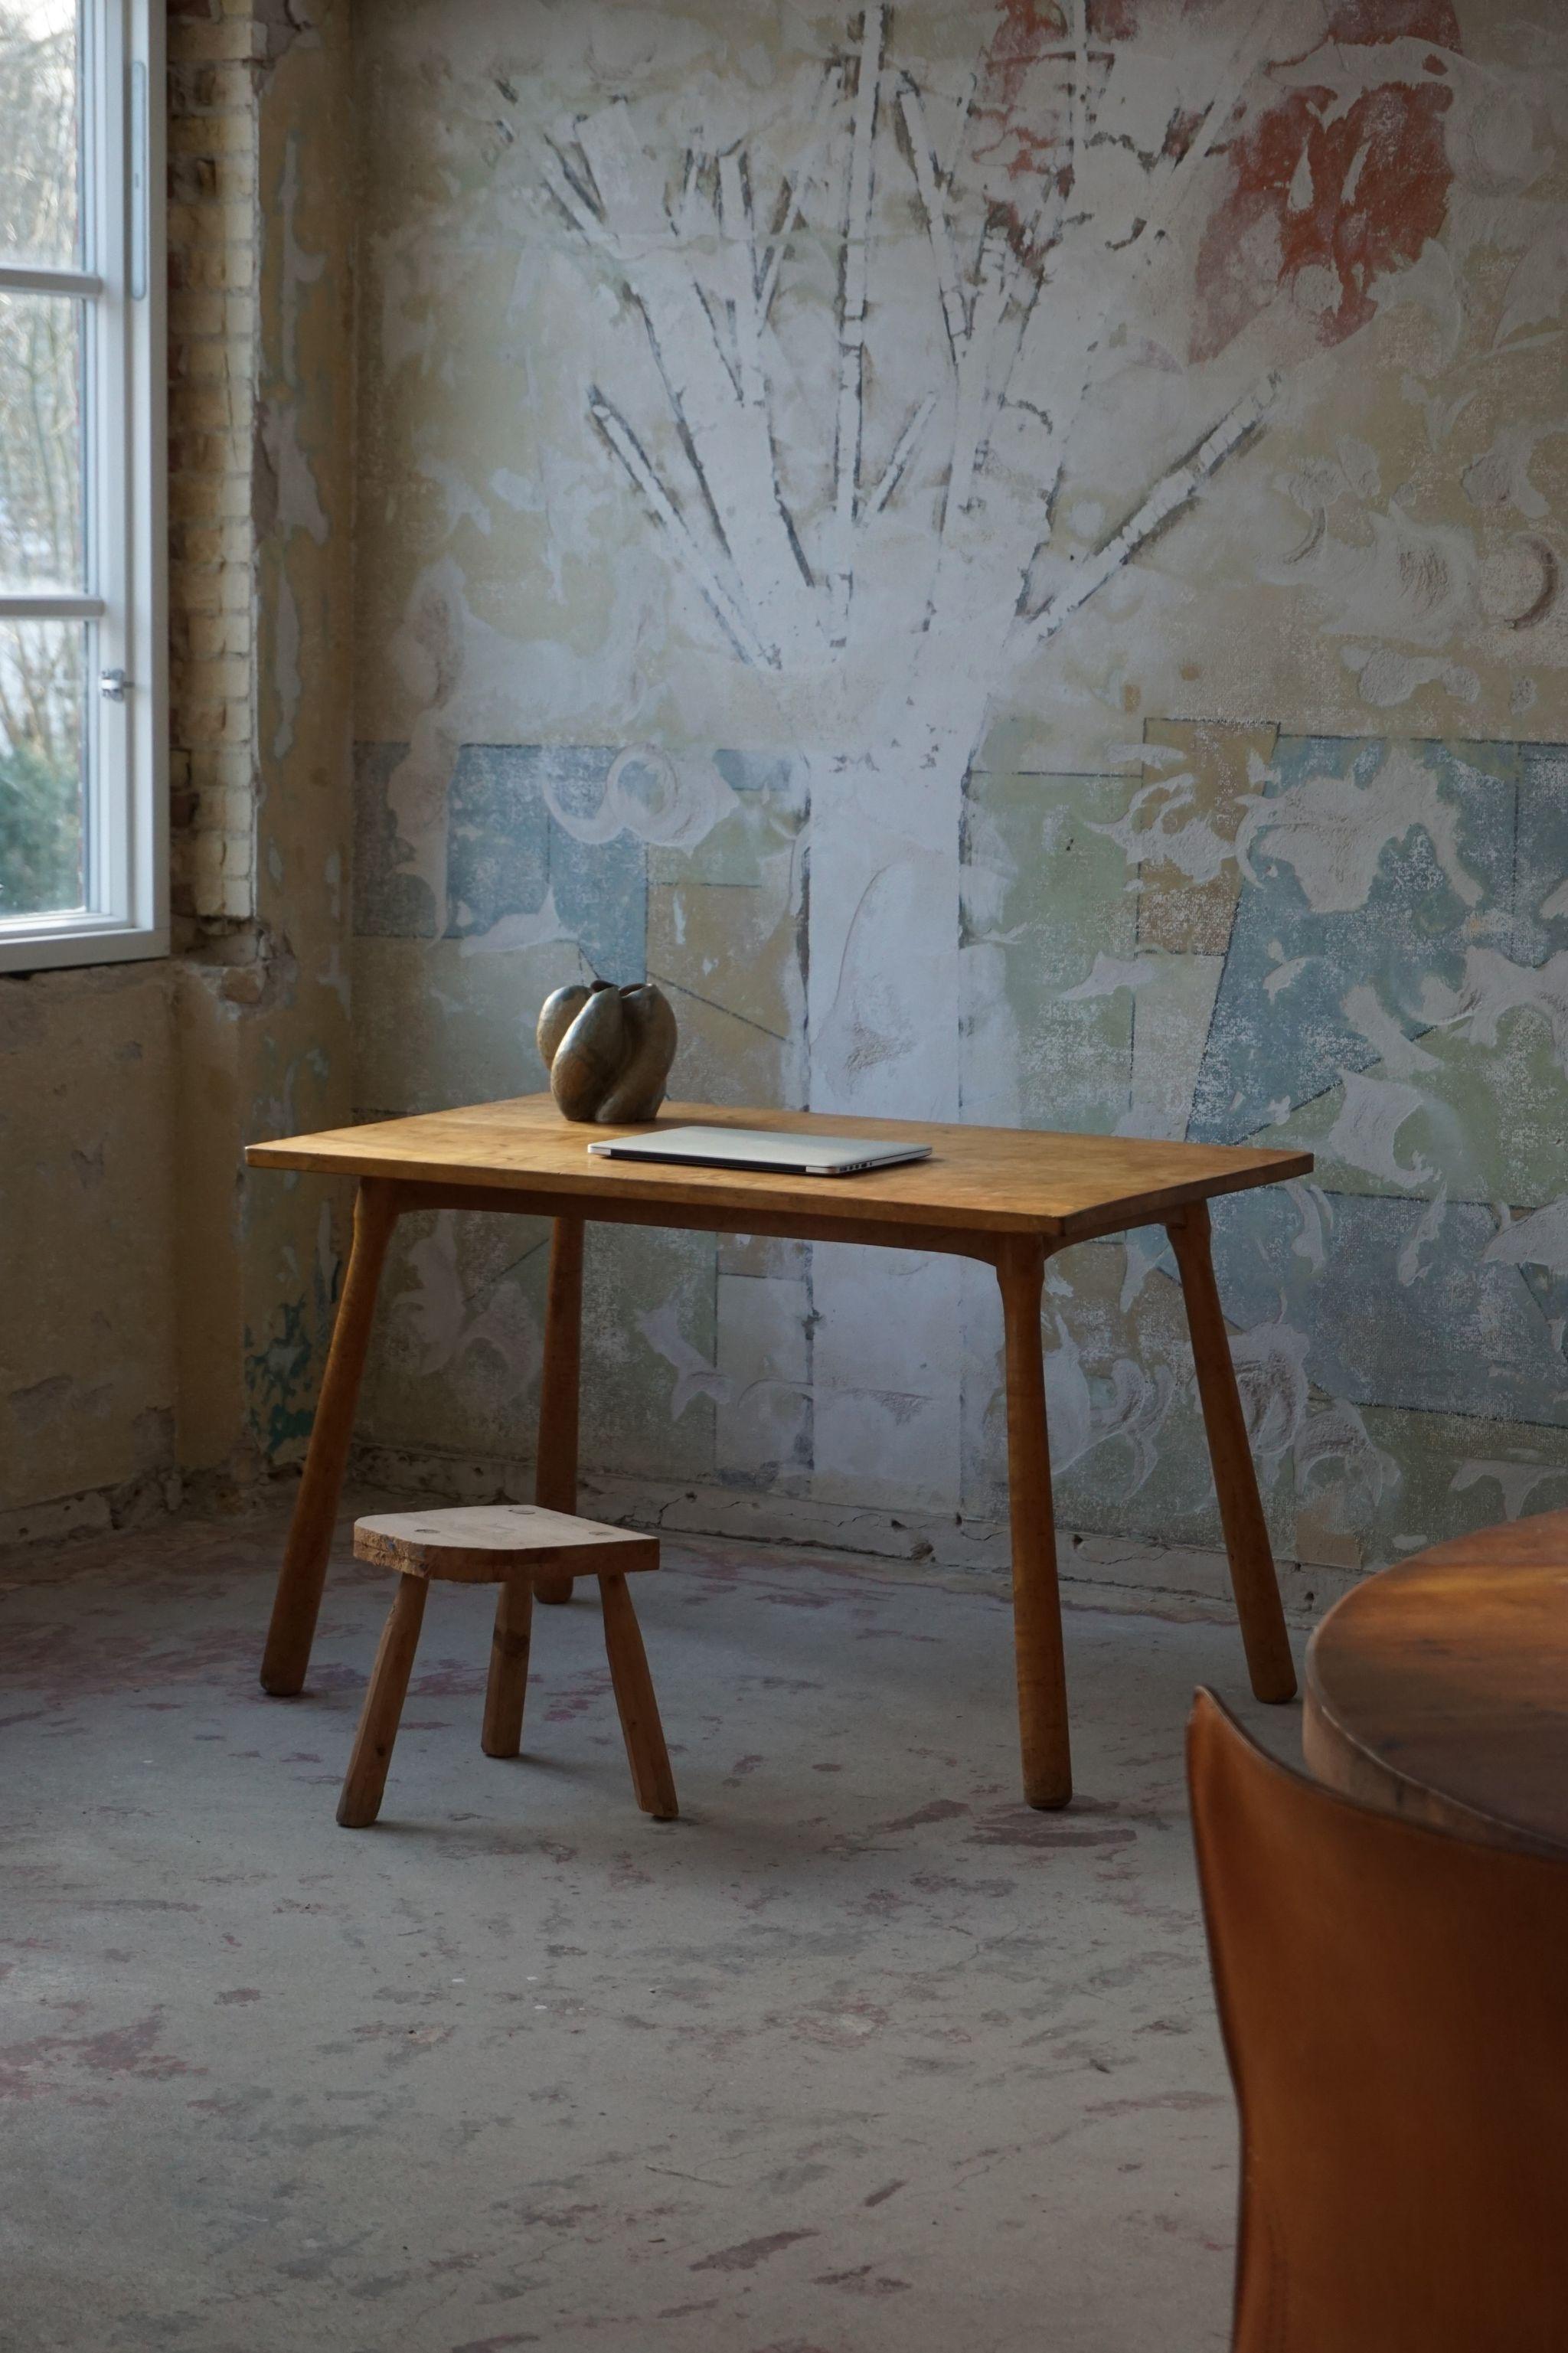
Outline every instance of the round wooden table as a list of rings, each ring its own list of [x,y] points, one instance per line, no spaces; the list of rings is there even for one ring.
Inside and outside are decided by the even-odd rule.
[[[1489,1842],[1556,1854],[1568,1853],[1568,1511],[1540,1515],[1444,1543],[1371,1577],[1330,1610],[1311,1639],[1307,1654],[1303,1746],[1308,1767],[1321,1780],[1364,1803]]]

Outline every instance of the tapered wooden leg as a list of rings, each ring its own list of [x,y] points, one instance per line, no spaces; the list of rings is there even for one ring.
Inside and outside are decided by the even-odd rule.
[[[637,1620],[624,1575],[607,1574],[600,1576],[606,1651],[637,1799],[641,1810],[660,1820],[675,1820],[679,1810],[657,1703]]]
[[[424,1577],[399,1576],[397,1588],[376,1654],[337,1812],[338,1823],[344,1827],[366,1827],[377,1820],[389,1764],[406,1694],[426,1604],[427,1584]]]
[[[1046,1250],[1042,1241],[1022,1238],[1003,1242],[996,1264],[1005,1319],[1009,1488],[1016,1652],[1025,1799],[1038,1810],[1066,1806],[1073,1790],[1047,1435],[1040,1318]]]
[[[525,1578],[504,1581],[499,1598],[493,1635],[481,1740],[482,1752],[492,1757],[510,1758],[520,1753],[529,1665],[533,1588]]]
[[[1254,1694],[1259,1701],[1283,1703],[1294,1697],[1297,1684],[1273,1558],[1212,1263],[1207,1204],[1198,1203],[1167,1226],[1181,1277],[1233,1588]]]
[[[583,1219],[562,1216],[555,1220],[549,1269],[534,1502],[543,1507],[569,1514],[576,1512],[581,1345],[581,1308],[584,1234]],[[556,1605],[571,1600],[574,1580],[568,1577],[539,1577],[534,1588],[540,1601]]]
[[[271,1695],[290,1696],[300,1693],[307,1673],[384,1261],[398,1212],[395,1189],[387,1181],[366,1178],[359,1186],[354,1210],[353,1241],[301,1482],[293,1513],[260,1672],[261,1685]]]

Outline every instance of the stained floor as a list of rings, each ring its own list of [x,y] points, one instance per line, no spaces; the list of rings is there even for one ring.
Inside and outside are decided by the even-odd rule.
[[[1225,2344],[1234,2228],[1235,2128],[1206,1978],[1180,1771],[1183,1721],[1196,1682],[1244,1695],[1236,1630],[1199,1616],[1068,1611],[1079,1799],[1065,1815],[1033,1814],[1017,1799],[1005,1604],[834,1559],[731,1546],[674,1547],[637,1592],[684,1810],[679,1824],[652,1825],[633,1810],[592,1600],[539,1613],[523,1759],[491,1763],[478,1749],[489,1597],[454,1587],[434,1592],[381,1825],[345,1833],[332,1811],[389,1580],[339,1559],[306,1697],[268,1701],[254,1680],[281,1523],[273,1514],[229,1525],[191,1522],[5,1561],[0,1577],[0,2216],[5,2348],[192,2348],[192,2353],[489,2353],[585,2346],[608,2353],[1198,2353]],[[1289,1753],[1295,1712],[1244,1710]]]

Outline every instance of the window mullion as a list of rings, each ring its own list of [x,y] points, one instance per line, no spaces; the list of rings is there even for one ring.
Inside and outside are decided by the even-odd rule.
[[[66,592],[58,593],[20,591],[0,595],[0,619],[46,620],[90,619],[101,617],[105,609],[105,599],[94,594]]]
[[[25,292],[72,296],[90,301],[103,292],[103,280],[96,273],[17,263],[0,263],[0,292]]]

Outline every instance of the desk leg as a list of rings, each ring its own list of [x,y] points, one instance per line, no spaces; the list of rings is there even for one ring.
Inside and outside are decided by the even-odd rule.
[[[1065,1806],[1071,1797],[1071,1767],[1046,1408],[1040,1319],[1046,1251],[1039,1240],[1010,1240],[1003,1242],[996,1265],[1005,1318],[1008,1455],[1015,1636],[1025,1800],[1042,1810]]]
[[[550,1259],[534,1502],[541,1506],[568,1514],[576,1512],[581,1349],[581,1316],[584,1227],[581,1217],[560,1217],[555,1220]],[[540,1602],[560,1605],[572,1599],[574,1579],[567,1576],[537,1577],[533,1588]]]
[[[296,1696],[305,1681],[345,1471],[381,1272],[398,1212],[394,1187],[384,1180],[364,1178],[359,1183],[353,1216],[353,1241],[301,1482],[289,1529],[259,1678],[263,1688],[273,1696]]]
[[[1197,1203],[1166,1227],[1180,1271],[1232,1583],[1253,1691],[1258,1700],[1280,1704],[1295,1696],[1297,1683],[1268,1532],[1212,1263],[1209,1213],[1205,1203]]]

